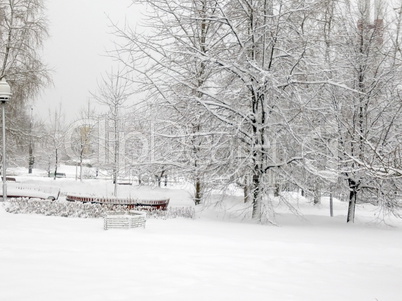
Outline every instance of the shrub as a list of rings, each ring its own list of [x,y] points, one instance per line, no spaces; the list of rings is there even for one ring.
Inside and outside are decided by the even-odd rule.
[[[48,216],[74,217],[81,218],[100,218],[105,216],[107,211],[124,211],[129,210],[126,206],[112,205],[106,205],[87,203],[78,202],[56,201],[35,199],[15,198],[5,202],[5,208],[6,212],[17,214],[40,214]],[[182,217],[189,218],[194,218],[195,214],[194,208],[190,207],[173,207],[166,210],[146,210],[147,214],[147,218],[161,218],[165,219]],[[138,208],[138,210],[145,209],[143,208]]]

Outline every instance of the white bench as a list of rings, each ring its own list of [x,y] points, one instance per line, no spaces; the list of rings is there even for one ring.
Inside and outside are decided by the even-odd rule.
[[[108,212],[104,219],[104,230],[113,229],[126,229],[142,227],[145,228],[146,218],[146,213],[138,211],[129,211],[127,212]]]

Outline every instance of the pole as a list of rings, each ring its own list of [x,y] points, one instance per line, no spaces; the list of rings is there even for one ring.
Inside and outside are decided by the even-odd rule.
[[[32,113],[33,109],[31,106],[30,119],[30,130],[29,147],[29,160],[28,173],[31,174],[32,174],[33,165],[34,163],[33,152],[32,129],[33,125],[32,118]]]
[[[2,105],[2,128],[3,148],[3,201],[7,201],[7,192],[6,173],[6,140],[5,121],[5,103],[3,100]]]
[[[114,142],[115,140],[114,149],[114,196],[117,197],[117,184],[119,173],[120,161],[119,163],[120,157],[119,158],[120,145],[120,140],[119,129],[120,131],[119,124],[120,120],[119,115],[119,106],[115,104],[114,125]]]

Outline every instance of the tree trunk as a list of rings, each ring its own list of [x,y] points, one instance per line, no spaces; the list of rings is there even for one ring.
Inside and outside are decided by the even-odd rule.
[[[280,185],[277,183],[275,183],[274,186],[274,195],[275,197],[279,197],[280,195],[280,190],[281,192]]]
[[[117,185],[118,185],[117,181],[119,170],[119,142],[118,121],[119,121],[118,117],[119,115],[117,106],[115,106],[115,114],[114,119],[115,117],[114,124],[114,169],[113,173],[114,189],[114,196],[117,197]]]
[[[33,167],[35,159],[34,160],[33,153],[33,148],[31,143],[30,142],[29,149],[29,160],[28,173],[31,174],[32,174]]]
[[[252,218],[257,220],[260,221],[261,221],[261,201],[260,178],[258,175],[254,175],[253,178],[252,184],[253,192],[253,205]]]
[[[348,209],[347,222],[354,222],[355,215],[355,211],[357,198],[357,192],[359,184],[359,183],[354,180],[350,179],[348,179],[350,192],[349,197],[349,204]]]
[[[163,171],[159,174],[161,175],[157,175],[155,176],[157,180],[157,183],[158,187],[162,187],[161,186],[162,179],[165,173],[165,170],[161,170]]]
[[[321,193],[320,184],[318,180],[315,181],[314,190],[314,196],[313,201],[315,206],[316,205],[321,204]]]
[[[80,161],[79,165],[80,167],[80,171],[79,176],[81,182],[82,180],[82,171],[83,157],[82,150],[80,156]]]
[[[114,190],[113,194],[116,198],[117,196],[117,170],[115,166],[113,169],[113,176],[112,176],[113,178]]]
[[[56,180],[57,169],[58,163],[58,150],[56,147],[55,154],[55,165],[54,176],[54,180]]]
[[[246,203],[250,201],[250,188],[249,177],[246,175],[244,178],[244,182],[240,184],[243,188],[243,191],[244,203]]]
[[[33,150],[32,131],[33,124],[32,119],[32,114],[33,108],[31,107],[30,115],[30,119],[29,136],[29,148],[28,152],[29,154],[29,158],[28,173],[31,174],[32,174],[33,167],[34,163]]]
[[[250,188],[248,184],[246,183],[243,187],[244,199],[244,203],[248,203],[250,200]]]
[[[201,203],[202,195],[202,187],[201,182],[199,178],[196,179],[195,188],[195,205],[199,205]]]

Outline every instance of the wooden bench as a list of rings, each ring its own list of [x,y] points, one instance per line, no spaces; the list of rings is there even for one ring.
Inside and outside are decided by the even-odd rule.
[[[56,174],[54,173],[48,173],[48,177],[64,178],[66,178],[66,174],[65,173],[61,173],[57,172]]]
[[[104,219],[104,230],[113,229],[126,229],[142,227],[145,228],[146,218],[146,213],[137,211],[129,211],[127,212],[108,212]]]
[[[142,200],[127,198],[103,197],[86,196],[66,194],[66,201],[77,201],[87,203],[92,203],[104,205],[115,205],[126,206],[130,209],[136,209],[151,210],[149,211],[156,210],[167,210],[170,199],[158,200]]]

